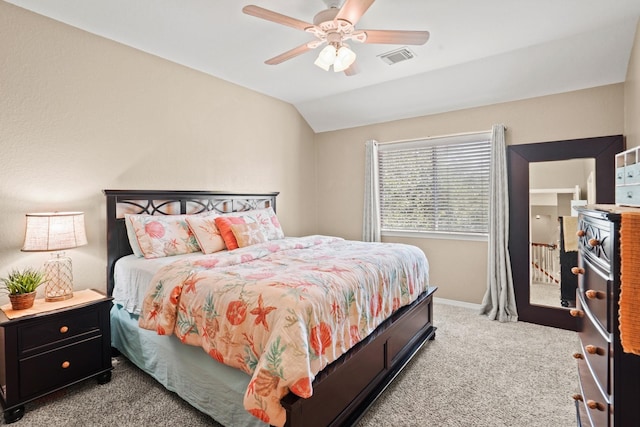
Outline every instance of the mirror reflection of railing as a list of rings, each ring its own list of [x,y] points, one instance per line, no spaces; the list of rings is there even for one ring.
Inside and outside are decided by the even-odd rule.
[[[538,243],[531,242],[531,277],[532,283],[559,284],[560,282],[560,264],[558,252],[558,246],[554,244]]]

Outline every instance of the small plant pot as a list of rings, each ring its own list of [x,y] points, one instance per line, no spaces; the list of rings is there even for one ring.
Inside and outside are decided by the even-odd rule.
[[[21,294],[10,294],[9,297],[13,310],[20,310],[29,308],[33,306],[36,296],[37,292],[34,291],[29,293]]]

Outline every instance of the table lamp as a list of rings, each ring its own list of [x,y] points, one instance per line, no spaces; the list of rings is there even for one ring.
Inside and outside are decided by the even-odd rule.
[[[83,212],[51,212],[47,213],[26,213],[26,228],[24,244],[21,250],[26,252],[49,251],[58,251],[52,254],[52,258],[44,263],[45,283],[45,301],[61,301],[73,297],[73,279],[71,258],[67,257],[62,250],[73,248],[87,244]]]

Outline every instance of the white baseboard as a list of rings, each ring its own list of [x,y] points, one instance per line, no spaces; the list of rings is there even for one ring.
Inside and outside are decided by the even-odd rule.
[[[452,305],[477,310],[479,311],[481,307],[481,304],[471,303],[462,301],[447,299],[436,297],[432,298],[436,304],[437,303]]]

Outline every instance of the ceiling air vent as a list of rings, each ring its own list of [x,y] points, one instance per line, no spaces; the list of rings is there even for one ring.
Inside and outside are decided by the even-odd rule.
[[[378,56],[386,63],[390,65],[396,64],[396,63],[411,59],[415,57],[415,54],[406,47],[404,47],[399,49],[384,53]]]

